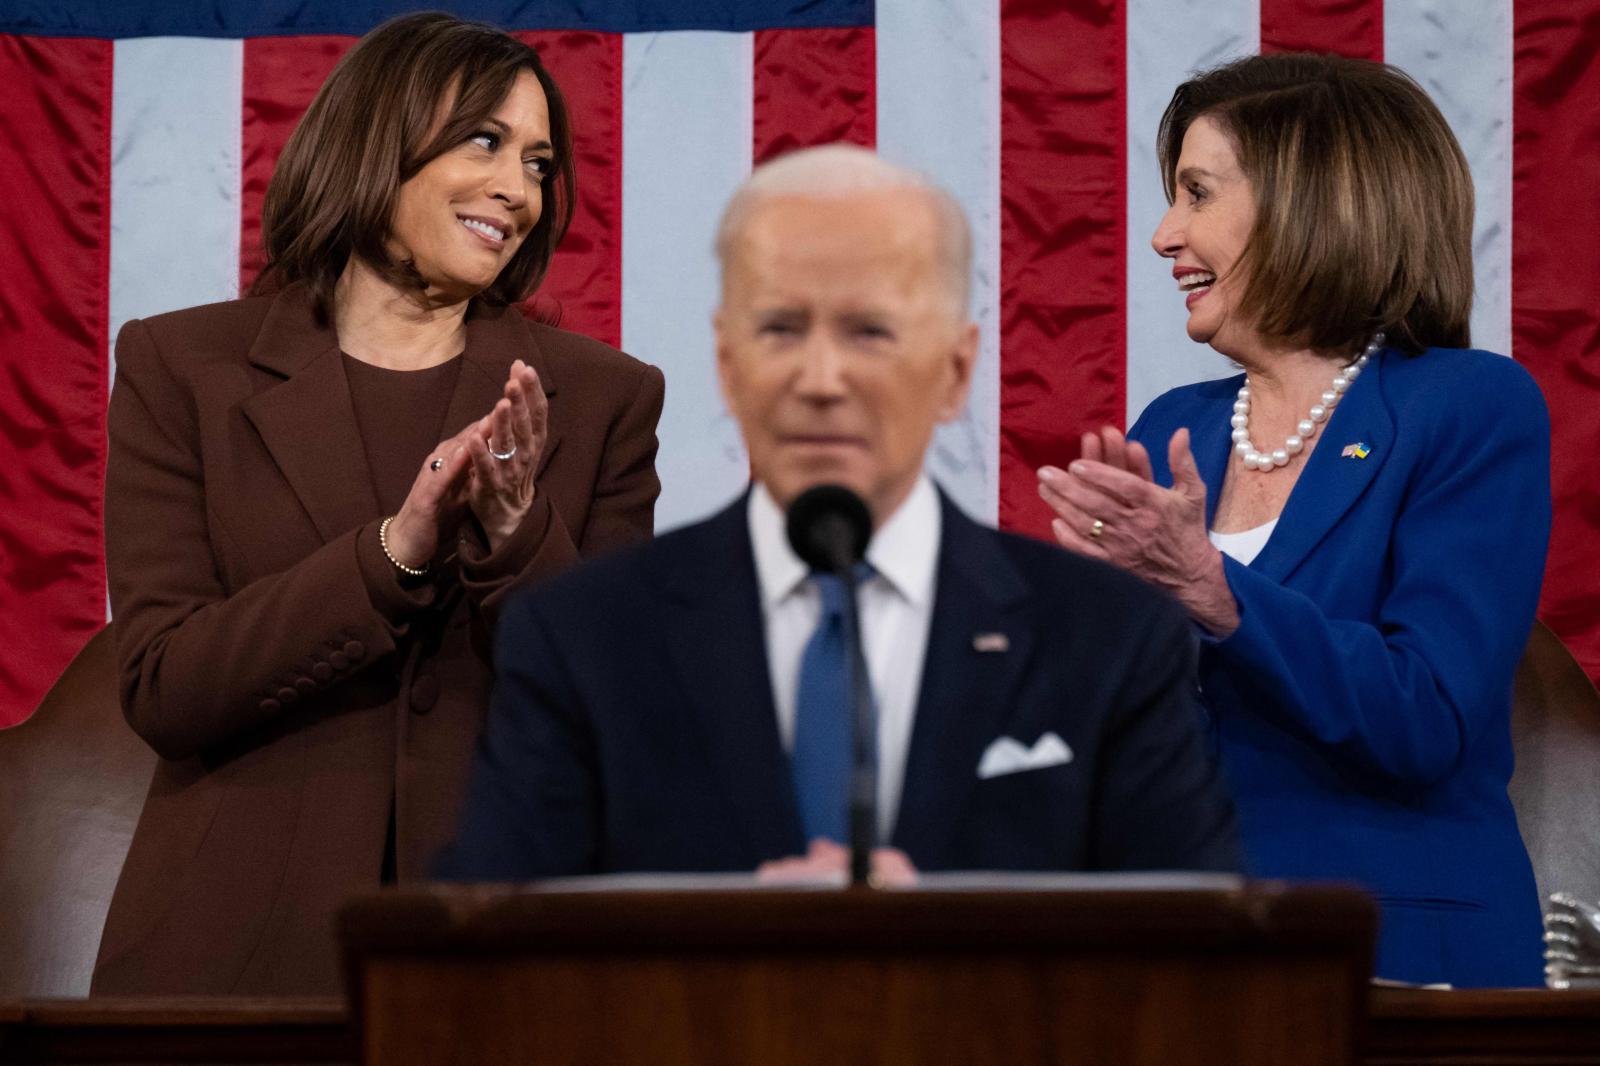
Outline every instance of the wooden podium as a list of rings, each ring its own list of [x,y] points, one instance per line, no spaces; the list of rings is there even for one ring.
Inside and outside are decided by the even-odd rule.
[[[340,914],[340,933],[348,962],[353,1018],[366,1063],[825,1064],[865,1063],[1314,1064],[1356,1061],[1376,917],[1371,900],[1356,890],[1211,879],[1210,887],[1171,887],[1153,879],[1012,881],[912,890],[594,890],[571,882],[519,888],[465,886],[382,894],[353,901]]]

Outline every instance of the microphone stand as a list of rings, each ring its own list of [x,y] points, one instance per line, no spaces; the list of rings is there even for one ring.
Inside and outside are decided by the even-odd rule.
[[[851,885],[866,886],[871,883],[871,856],[876,842],[877,768],[875,755],[876,733],[870,682],[863,649],[853,568],[848,565],[836,572],[844,587],[844,626],[851,694],[853,763],[850,781],[848,815]]]
[[[785,531],[793,551],[815,571],[830,573],[842,583],[844,594],[844,653],[851,714],[852,763],[848,790],[847,825],[850,853],[850,880],[853,887],[871,884],[871,858],[876,840],[877,804],[876,718],[863,648],[855,583],[855,566],[864,559],[872,532],[870,512],[865,502],[850,489],[837,485],[817,485],[806,490],[789,505]]]

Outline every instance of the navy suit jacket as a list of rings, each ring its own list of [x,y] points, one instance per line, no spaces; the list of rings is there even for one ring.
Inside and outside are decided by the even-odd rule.
[[[508,606],[499,623],[496,693],[477,755],[459,836],[438,867],[442,876],[462,880],[515,880],[596,872],[752,870],[763,861],[803,853],[806,845],[773,702],[744,500],[716,516],[530,590]],[[1174,603],[1126,574],[1044,544],[982,528],[945,501],[934,613],[893,842],[922,870],[1237,870],[1239,859],[1233,811],[1207,751],[1195,692],[1191,628]],[[1028,745],[1052,730],[1073,750],[1068,764],[979,780],[976,771],[987,745],[1006,734]],[[1005,633],[1004,651],[976,649],[974,636]]]
[[[1482,351],[1432,350],[1413,358],[1388,350],[1374,358],[1327,421],[1268,542],[1249,567],[1225,558],[1225,572],[1241,612],[1238,631],[1201,647],[1201,684],[1228,782],[1235,796],[1250,872],[1272,877],[1356,879],[1378,895],[1383,914],[1376,972],[1392,979],[1465,985],[1536,984],[1542,980],[1539,913],[1531,870],[1506,789],[1513,768],[1509,718],[1511,683],[1538,601],[1550,521],[1548,416],[1536,384],[1516,362]],[[1232,452],[1230,415],[1242,377],[1179,388],[1154,401],[1129,432],[1149,448],[1159,482],[1170,485],[1166,442],[1180,425],[1190,428],[1195,458],[1208,488],[1208,527]],[[1365,444],[1366,458],[1342,453],[1352,444]]]

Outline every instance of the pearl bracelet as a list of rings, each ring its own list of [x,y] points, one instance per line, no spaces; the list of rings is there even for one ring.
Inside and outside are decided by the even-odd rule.
[[[386,536],[387,529],[394,516],[384,517],[380,524],[379,531],[380,546],[384,554],[391,564],[404,574],[413,577],[421,577],[426,575],[429,568],[426,564],[420,568],[410,566],[398,560],[388,547]]]

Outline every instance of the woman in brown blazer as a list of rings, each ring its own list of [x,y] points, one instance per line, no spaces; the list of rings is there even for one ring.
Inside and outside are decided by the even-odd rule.
[[[356,45],[326,82],[280,158],[264,207],[265,294],[128,323],[118,338],[106,504],[108,567],[125,716],[162,757],[111,906],[92,989],[97,993],[305,994],[338,990],[331,919],[343,896],[421,877],[453,826],[472,745],[488,700],[493,615],[510,588],[650,534],[658,484],[653,465],[664,388],[660,372],[600,343],[526,320],[513,306],[536,287],[570,218],[573,200],[572,142],[560,93],[531,48],[495,30],[436,14],[387,22]]]

